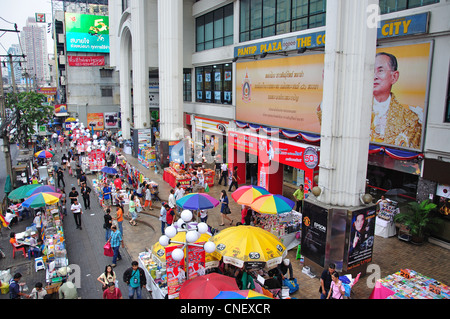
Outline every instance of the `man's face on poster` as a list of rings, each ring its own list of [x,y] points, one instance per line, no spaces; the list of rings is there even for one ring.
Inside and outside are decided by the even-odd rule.
[[[380,102],[384,101],[388,98],[391,91],[392,85],[396,83],[399,77],[399,72],[392,70],[389,57],[385,55],[377,55],[375,62],[375,70],[374,81],[373,94],[377,101]]]

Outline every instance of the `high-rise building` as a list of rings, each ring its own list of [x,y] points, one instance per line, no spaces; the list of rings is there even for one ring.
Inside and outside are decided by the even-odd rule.
[[[21,84],[22,82],[22,70],[21,65],[19,65],[18,61],[22,60],[21,59],[20,57],[13,57],[13,65],[14,77],[16,85]],[[18,44],[12,44],[10,48],[8,50],[8,54],[11,54],[12,56],[21,55],[22,53]],[[12,72],[10,64],[8,62],[7,66],[8,70],[8,83],[12,84]]]
[[[45,26],[35,22],[35,17],[29,17],[26,24],[21,33],[21,45],[27,60],[26,66],[34,84],[35,83],[39,86],[46,85],[50,79],[50,75],[48,59],[48,53],[46,37],[46,30]]]

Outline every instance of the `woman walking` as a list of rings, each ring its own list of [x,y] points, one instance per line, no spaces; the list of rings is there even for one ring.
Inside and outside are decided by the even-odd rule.
[[[129,212],[131,216],[131,220],[129,221],[130,225],[135,226],[137,225],[136,218],[137,220],[136,205],[136,200],[139,201],[139,198],[136,199],[136,197],[133,193],[133,195],[131,195],[129,203]]]
[[[220,213],[221,211],[221,222],[220,226],[224,226],[224,219],[226,219],[230,221],[230,225],[232,225],[233,221],[228,215],[232,213],[231,212],[229,208],[229,202],[227,194],[225,190],[222,190],[221,193],[220,202],[222,203]]]

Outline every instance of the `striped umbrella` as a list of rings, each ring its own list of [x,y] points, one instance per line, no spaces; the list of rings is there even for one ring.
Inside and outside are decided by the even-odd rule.
[[[42,150],[40,151],[39,151],[34,154],[36,158],[50,158],[54,156],[55,154],[52,152],[46,150]]]
[[[267,195],[263,195],[257,198],[252,202],[250,206],[253,210],[263,214],[279,214],[289,212],[292,210],[295,204],[293,201],[281,195],[276,195],[271,194]]]
[[[44,185],[39,184],[30,184],[28,185],[24,185],[17,188],[10,192],[10,193],[8,196],[9,199],[14,200],[18,200],[23,199],[29,197],[28,193],[33,190]]]
[[[25,207],[36,208],[41,207],[45,207],[43,206],[54,204],[58,202],[62,195],[63,194],[53,193],[40,193],[33,195],[26,199],[21,205]]]
[[[263,195],[266,195],[271,194],[264,188],[259,186],[255,186],[251,185],[252,186],[242,186],[235,190],[231,195],[231,196],[235,201],[236,203],[249,206],[255,199]]]
[[[56,187],[49,185],[39,185],[39,187],[32,189],[27,192],[27,197],[30,196],[34,195],[38,193],[50,192],[51,193],[56,193],[59,191]]]

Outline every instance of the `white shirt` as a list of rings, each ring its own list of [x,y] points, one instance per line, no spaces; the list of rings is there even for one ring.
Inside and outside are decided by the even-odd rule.
[[[185,192],[183,188],[181,186],[179,189],[178,187],[174,194],[176,200],[178,200],[184,196]]]
[[[228,167],[226,163],[223,163],[221,166],[221,170],[225,172],[228,170]]]
[[[391,97],[389,94],[389,98],[385,101],[383,102],[379,102],[374,98],[373,102],[373,106],[374,120],[375,131],[380,137],[384,137],[387,119],[387,115],[389,108],[389,106],[391,101]]]
[[[168,200],[168,204],[170,208],[174,208],[176,205],[176,200],[174,194],[170,194]]]
[[[71,205],[71,211],[74,213],[80,213],[81,211],[81,204],[75,204],[75,203]]]

